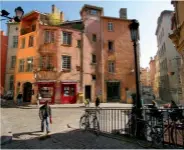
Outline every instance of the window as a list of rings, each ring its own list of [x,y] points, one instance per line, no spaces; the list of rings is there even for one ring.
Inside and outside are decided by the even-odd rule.
[[[92,75],[92,80],[96,80],[96,75]]]
[[[11,59],[11,68],[15,68],[16,58],[16,56],[12,56]]]
[[[45,43],[54,43],[54,32],[52,31],[45,31],[45,36],[44,40],[45,38]]]
[[[96,55],[92,54],[92,63],[96,63]]]
[[[35,24],[31,26],[32,31],[35,31],[36,29],[36,24]]]
[[[108,81],[107,84],[107,99],[111,101],[113,100],[116,101],[114,100],[119,100],[121,96],[120,95],[120,82],[116,81],[118,82],[114,81],[116,82],[110,81]]]
[[[29,72],[31,72],[33,68],[33,58],[31,57],[29,58],[27,58],[27,67],[26,71]]]
[[[17,48],[18,44],[18,36],[13,36],[13,48]]]
[[[24,59],[20,59],[19,62],[19,72],[24,72]]]
[[[92,41],[96,42],[96,34],[93,34],[92,37]]]
[[[13,90],[14,86],[14,76],[12,74],[9,79],[9,90]]]
[[[52,67],[54,67],[52,63],[53,61],[53,57],[51,56],[44,56],[40,57],[40,68],[42,69],[49,70],[54,68]]]
[[[25,38],[22,38],[21,43],[21,47],[22,49],[25,48]]]
[[[71,69],[71,57],[69,56],[62,56],[62,69]]]
[[[97,15],[97,10],[92,10],[94,9],[90,10],[90,14],[95,15]]]
[[[108,22],[108,31],[113,31],[113,23],[112,22]]]
[[[63,32],[63,44],[67,45],[71,45],[71,39],[72,41],[71,37],[71,33]]]
[[[81,48],[81,40],[77,40],[77,47],[80,48]]]
[[[109,61],[108,64],[108,70],[110,73],[114,73],[115,71],[115,65],[113,61]]]
[[[113,51],[114,49],[114,45],[113,41],[108,41],[108,49],[109,51]]]
[[[34,37],[33,36],[29,36],[29,47],[33,47],[34,43]]]

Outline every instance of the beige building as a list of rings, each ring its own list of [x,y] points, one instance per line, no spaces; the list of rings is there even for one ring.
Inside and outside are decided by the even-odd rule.
[[[141,85],[144,86],[151,86],[150,73],[148,66],[147,68],[141,68],[140,71],[141,72],[140,77]]]
[[[7,59],[5,78],[5,91],[12,91],[13,93],[14,87],[14,74],[15,70],[16,56],[17,51],[18,47],[18,42],[19,28],[19,24],[17,23],[8,23],[7,26],[8,30],[7,28],[8,44],[7,55]]]
[[[175,46],[176,50],[177,50],[181,57],[176,60],[179,65],[181,62],[181,66],[179,67],[177,72],[179,72],[178,78],[180,79],[181,78],[181,82],[179,79],[179,82],[177,83],[181,83],[178,88],[178,94],[179,94],[183,93],[181,98],[180,101],[181,104],[184,104],[184,1],[173,1],[170,3],[172,3],[175,9],[172,19],[171,18],[172,23],[171,28],[173,31],[173,32],[169,37],[172,41]]]
[[[158,19],[157,23],[157,27],[155,35],[157,36],[158,52],[158,57],[160,65],[160,98],[165,101],[170,102],[170,100],[174,100],[174,101],[178,102],[181,98],[178,92],[179,91],[178,87],[179,87],[178,68],[179,66],[177,62],[179,55],[174,46],[173,45],[172,41],[169,39],[168,35],[172,33],[171,26],[171,20],[173,13],[174,12],[169,10],[165,10],[163,11],[162,11]],[[174,74],[172,73],[175,72]]]
[[[157,54],[155,57],[155,69],[156,73],[155,71],[154,84],[153,91],[157,99],[158,97],[159,99],[159,95],[160,81],[160,68],[158,56]]]

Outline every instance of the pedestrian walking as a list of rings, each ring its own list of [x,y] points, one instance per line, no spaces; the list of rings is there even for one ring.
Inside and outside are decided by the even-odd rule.
[[[96,97],[95,106],[98,107],[99,107],[100,103],[100,100],[98,96]]]
[[[19,94],[17,96],[17,105],[20,105],[22,102],[22,98],[23,96],[21,92],[19,92]]]
[[[46,124],[46,129],[47,135],[50,131],[49,121],[52,125],[52,121],[51,108],[49,105],[47,100],[46,100],[44,105],[40,107],[39,112],[39,116],[41,120],[41,131],[44,132],[44,124]]]

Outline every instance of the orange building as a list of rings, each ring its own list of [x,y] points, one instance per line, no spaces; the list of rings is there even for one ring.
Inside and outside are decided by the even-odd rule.
[[[129,26],[131,22],[125,14],[126,9],[120,9],[120,18],[116,18],[104,16],[103,12],[103,8],[89,5],[84,5],[80,11],[81,19],[82,20],[64,21],[64,14],[61,12],[53,5],[51,14],[45,14],[37,11],[33,11],[24,16],[20,24],[19,47],[17,53],[17,57],[15,79],[15,97],[19,91],[23,92],[23,101],[28,102],[35,103],[37,99],[37,94],[41,92],[41,102],[47,99],[52,103],[73,103],[82,102],[83,99],[88,99],[94,102],[97,95],[101,97],[101,102],[127,102],[127,96],[135,92],[135,72],[133,71],[134,67],[134,57],[133,44],[131,40]],[[84,96],[80,99],[79,94]]]
[[[5,32],[1,31],[1,94],[5,93],[4,92],[5,77],[6,65],[7,50],[8,44],[8,37],[4,35],[4,33]]]
[[[149,64],[150,66],[150,83],[152,87],[153,90],[154,88],[155,76],[156,72],[156,68],[155,59],[153,59],[152,56]]]
[[[147,68],[141,68],[140,70],[141,72],[140,79],[142,86],[151,86],[150,73],[149,69]]]

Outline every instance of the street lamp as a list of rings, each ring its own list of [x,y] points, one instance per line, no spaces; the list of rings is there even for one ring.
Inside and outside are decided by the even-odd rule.
[[[15,15],[17,16],[13,17],[13,18],[8,16],[10,13],[5,10],[1,10],[1,12],[0,16],[4,17],[10,20],[14,20],[16,22],[20,22],[24,14],[24,13],[23,9],[19,6],[20,7],[15,8]],[[6,19],[1,19],[1,21],[4,20]]]
[[[140,108],[141,107],[140,92],[139,81],[139,77],[138,72],[139,72],[138,68],[137,59],[137,42],[139,39],[139,33],[138,28],[139,30],[139,24],[137,20],[132,20],[132,22],[129,27],[130,27],[131,34],[131,38],[133,43],[134,49],[134,56],[135,66],[136,82],[136,108]]]
[[[133,97],[132,97],[134,101],[133,104],[137,106],[136,107],[132,109],[132,113],[136,113],[137,118],[142,118],[142,113],[141,108],[140,110],[142,103],[141,105],[140,95],[139,78],[138,74],[139,70],[138,71],[137,50],[137,42],[139,39],[139,33],[138,28],[139,30],[139,24],[137,20],[132,20],[131,24],[129,26],[131,34],[131,38],[133,43],[134,49],[134,55],[135,67],[136,83],[136,97],[134,94]],[[141,129],[141,125],[139,122],[138,123],[134,117],[132,120],[132,124],[133,124],[132,128],[133,134],[135,129],[135,124],[137,125],[137,129],[140,129],[136,131],[136,136],[138,136],[139,138]]]

